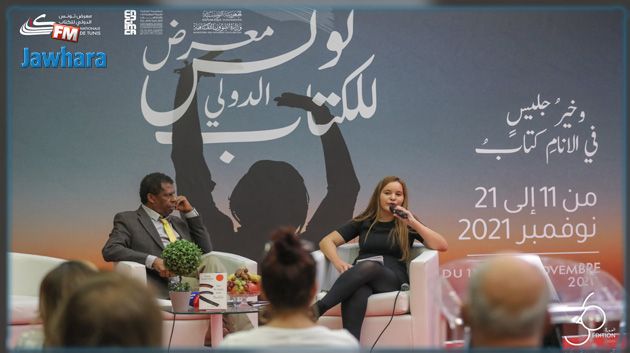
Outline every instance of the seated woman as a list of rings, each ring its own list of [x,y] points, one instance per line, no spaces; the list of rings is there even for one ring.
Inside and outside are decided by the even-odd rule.
[[[387,176],[378,183],[365,210],[346,224],[324,237],[319,244],[322,252],[341,274],[325,297],[315,303],[314,308],[316,315],[320,315],[341,302],[343,326],[359,340],[367,305],[368,297],[372,294],[400,290],[403,283],[409,282],[406,264],[410,256],[410,249],[415,240],[422,242],[427,248],[443,251],[447,250],[448,244],[442,236],[422,223],[408,209],[408,196],[406,184],[399,177]],[[337,253],[337,247],[357,237],[359,245],[359,255],[351,265],[340,259]]]
[[[43,279],[40,285],[39,296],[39,316],[42,322],[43,330],[33,330],[25,332],[21,335],[15,348],[22,349],[39,349],[43,348],[45,334],[51,330],[51,319],[55,311],[63,300],[67,298],[74,290],[78,286],[98,272],[96,267],[90,263],[78,261],[68,261],[59,265],[49,272]]]
[[[271,315],[270,321],[264,326],[247,331],[238,332],[228,335],[219,347],[236,347],[305,346],[318,347],[329,346],[355,348],[359,347],[358,341],[349,333],[345,330],[332,330],[314,323],[310,306],[316,293],[316,272],[315,261],[307,250],[303,248],[301,241],[295,234],[295,228],[282,228],[274,232],[270,249],[261,263],[262,289],[270,303],[269,307]]]

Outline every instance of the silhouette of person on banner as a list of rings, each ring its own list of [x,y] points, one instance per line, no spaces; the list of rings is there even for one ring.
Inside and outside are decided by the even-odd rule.
[[[196,94],[188,109],[180,119],[173,124],[172,157],[176,173],[176,183],[181,193],[189,196],[191,203],[195,205],[212,237],[215,250],[234,253],[256,260],[261,258],[266,240],[265,235],[281,225],[295,227],[302,238],[317,243],[327,232],[351,218],[360,187],[345,141],[337,124],[332,124],[330,130],[321,136],[326,170],[327,193],[305,228],[308,208],[308,194],[302,176],[292,165],[283,161],[261,160],[254,163],[236,185],[229,199],[230,212],[239,225],[235,232],[232,220],[218,209],[212,194],[215,186],[210,169],[203,156],[203,148]],[[298,108],[311,112],[316,123],[325,124],[333,118],[327,106],[317,106],[310,97],[289,93],[284,93],[274,99],[278,106]],[[176,70],[179,76],[174,105],[179,106],[186,100],[192,86],[193,74],[192,65],[188,61],[183,68]],[[218,56],[221,52],[210,52],[200,59],[210,60]],[[282,197],[278,197],[278,189],[283,190]],[[207,77],[214,74],[202,73]]]

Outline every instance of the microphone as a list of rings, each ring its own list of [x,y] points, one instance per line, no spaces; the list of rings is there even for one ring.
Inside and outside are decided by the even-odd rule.
[[[404,219],[407,219],[408,217],[407,213],[404,212],[395,208],[397,206],[393,205],[389,205],[389,209],[391,213],[395,214]]]
[[[409,291],[410,289],[410,285],[407,283],[403,283],[401,286],[400,291]]]

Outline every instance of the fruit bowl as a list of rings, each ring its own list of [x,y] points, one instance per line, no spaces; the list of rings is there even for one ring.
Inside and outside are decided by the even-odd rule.
[[[232,300],[232,305],[234,306],[247,305],[245,298],[258,296],[261,291],[261,277],[256,274],[250,274],[246,268],[239,268],[235,273],[228,276],[227,291],[229,296]]]
[[[248,306],[246,298],[253,297],[260,295],[260,290],[254,293],[231,293],[227,292],[232,301],[232,305],[236,307],[239,306]]]

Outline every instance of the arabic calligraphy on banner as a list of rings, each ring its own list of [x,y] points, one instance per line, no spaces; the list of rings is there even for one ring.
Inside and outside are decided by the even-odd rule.
[[[310,17],[308,28],[309,34],[308,40],[296,48],[278,56],[256,61],[221,61],[192,58],[193,79],[192,88],[187,98],[181,105],[170,111],[156,111],[148,104],[147,93],[151,73],[162,69],[175,49],[186,38],[186,30],[180,29],[172,36],[168,38],[168,50],[166,56],[158,62],[150,62],[147,58],[148,46],[144,46],[143,65],[148,72],[144,81],[141,96],[141,110],[146,121],[155,127],[167,127],[178,121],[187,110],[197,93],[198,76],[203,74],[224,75],[219,81],[217,89],[205,97],[204,112],[208,120],[205,124],[212,129],[220,127],[218,119],[228,109],[235,109],[262,104],[268,105],[273,87],[272,82],[265,80],[263,75],[258,76],[256,89],[244,94],[235,89],[229,93],[229,98],[224,98],[224,88],[231,75],[244,75],[263,72],[280,66],[297,58],[311,48],[317,36],[317,12],[313,11]],[[326,104],[332,107],[337,107],[341,101],[342,111],[340,116],[335,115],[329,123],[319,124],[314,121],[311,112],[307,112],[306,118],[309,130],[314,136],[321,136],[329,130],[332,124],[355,120],[358,115],[367,120],[375,114],[377,107],[377,91],[376,78],[371,79],[370,104],[366,106],[363,94],[363,73],[373,62],[376,55],[372,54],[354,70],[346,76],[341,87],[341,94],[334,92],[323,93],[314,89],[311,84],[307,84],[306,93],[319,106]],[[204,144],[267,141],[282,138],[292,133],[300,125],[301,117],[297,117],[293,123],[280,128],[251,131],[222,131],[201,133]],[[274,29],[268,26],[261,34],[255,30],[247,30],[242,34],[247,38],[241,41],[227,44],[214,44],[192,41],[187,50],[174,59],[180,61],[190,60],[192,51],[213,52],[225,52],[263,41],[275,34]],[[347,35],[345,40],[338,31],[331,31],[326,46],[327,50],[335,54],[331,59],[319,66],[317,70],[324,70],[334,67],[341,58],[343,51],[351,42],[353,35],[354,11],[350,11],[346,19]],[[161,144],[172,144],[172,133],[168,131],[156,131],[155,138]],[[348,87],[351,83],[356,83],[356,106],[350,107],[350,93]],[[217,103],[220,108],[212,111],[207,105],[212,101]],[[169,25],[175,30],[180,24],[174,19]]]
[[[520,153],[528,154],[538,147],[540,140],[544,139],[543,145],[545,150],[545,163],[549,164],[553,158],[558,158],[562,155],[583,152],[584,156],[583,162],[591,165],[598,148],[597,134],[595,125],[589,125],[586,121],[586,112],[579,109],[575,100],[569,100],[568,105],[563,104],[563,100],[559,97],[552,99],[553,103],[545,99],[541,100],[541,95],[537,94],[536,99],[528,106],[520,107],[518,117],[507,112],[506,121],[509,130],[507,134],[509,139],[515,138],[516,143],[510,143],[511,147],[503,148],[475,148],[476,154],[485,154],[496,155],[496,160],[501,160],[501,155]],[[542,128],[532,127],[534,121],[539,121]],[[485,137],[481,145],[485,146],[490,140]],[[518,130],[523,127],[524,132]],[[586,130],[583,125],[587,126]]]

